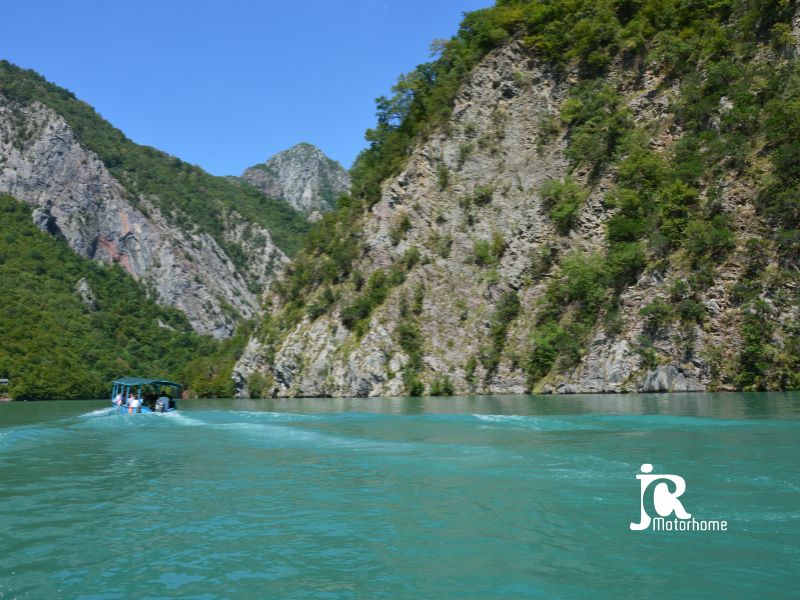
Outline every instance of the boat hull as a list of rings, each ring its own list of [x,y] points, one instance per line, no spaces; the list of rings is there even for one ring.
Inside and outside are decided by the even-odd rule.
[[[144,414],[148,413],[155,414],[161,414],[173,412],[177,411],[177,407],[170,407],[163,411],[155,411],[144,405],[139,408],[133,410],[133,412],[129,412],[128,407],[124,406],[117,406],[112,403],[112,407],[114,408],[116,414]]]

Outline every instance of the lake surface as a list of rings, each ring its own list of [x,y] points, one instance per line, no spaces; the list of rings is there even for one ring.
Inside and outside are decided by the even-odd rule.
[[[0,598],[73,599],[186,598],[411,598],[797,598],[800,582],[800,393],[541,397],[527,396],[424,399],[184,400],[179,414],[115,416],[105,402],[0,403]],[[688,487],[679,500],[695,520],[727,520],[728,531],[700,532],[631,531],[629,524],[639,521],[640,486],[636,477],[643,463],[652,463],[655,473],[682,475]],[[644,499],[651,516],[653,490]]]

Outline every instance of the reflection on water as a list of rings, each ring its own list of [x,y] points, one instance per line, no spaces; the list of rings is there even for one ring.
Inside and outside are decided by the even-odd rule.
[[[318,398],[235,400],[206,400],[198,399],[185,402],[182,407],[189,410],[201,410],[227,408],[244,410],[303,413],[354,412],[400,414],[475,414],[526,415],[575,415],[591,413],[642,415],[654,414],[733,419],[762,418],[787,419],[800,418],[800,393],[796,392],[778,393],[693,393],[561,395],[475,396],[424,398]]]

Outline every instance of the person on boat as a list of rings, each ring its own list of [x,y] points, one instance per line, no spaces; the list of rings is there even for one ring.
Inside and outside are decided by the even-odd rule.
[[[119,409],[123,403],[123,394],[121,390],[115,397],[114,400],[114,405],[116,405]]]
[[[140,408],[141,404],[137,396],[132,392],[130,393],[127,404],[128,409],[128,413],[131,414],[135,412],[140,412]]]

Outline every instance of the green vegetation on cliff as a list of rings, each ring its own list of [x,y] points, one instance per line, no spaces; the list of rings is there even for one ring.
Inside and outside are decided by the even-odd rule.
[[[696,295],[716,283],[722,271],[737,272],[742,262],[760,263],[760,268],[747,268],[737,284],[743,346],[734,362],[722,366],[709,357],[720,383],[750,390],[800,387],[800,327],[775,317],[800,304],[797,258],[800,254],[800,91],[799,38],[791,23],[799,7],[793,0],[500,0],[494,7],[467,14],[457,35],[441,46],[439,58],[400,78],[391,95],[377,100],[377,125],[365,134],[370,145],[358,158],[352,170],[352,195],[313,230],[278,291],[297,323],[303,305],[324,288],[331,298],[347,297],[352,288],[331,291],[330,286],[351,285],[353,266],[363,251],[361,225],[380,196],[380,184],[403,167],[414,146],[435,131],[446,131],[455,96],[471,69],[490,51],[507,43],[519,43],[559,78],[570,81],[568,96],[559,116],[546,124],[550,136],[565,135],[567,156],[576,171],[588,173],[588,185],[609,177],[615,184],[604,197],[609,216],[604,253],[550,252],[535,277],[555,267],[531,335],[526,366],[532,389],[552,372],[563,372],[579,363],[585,343],[600,319],[610,336],[618,325],[620,295],[646,271],[678,275],[668,303],[640,316],[649,323],[641,340],[644,361],[654,367],[658,359],[652,345],[668,323],[680,322],[690,357],[692,325],[704,325],[706,314]],[[624,85],[646,76],[663,90],[677,89],[673,104],[665,108],[679,133],[665,152],[656,151],[651,143],[655,131],[633,118]],[[546,207],[559,233],[568,234],[587,192],[571,178],[548,182],[542,192]],[[751,232],[736,226],[721,200],[720,186],[735,182],[753,198],[758,213]],[[506,328],[492,326],[491,353],[486,354],[486,373],[496,368]],[[368,288],[361,296],[369,299],[369,309],[358,312],[360,330],[386,294],[376,295]],[[492,264],[488,242],[478,240],[475,255],[477,264]],[[391,232],[396,245],[410,224],[399,221]],[[448,172],[437,173],[441,189],[449,185]],[[467,376],[473,378],[477,360],[472,357]],[[281,338],[274,328],[271,340]]]
[[[107,266],[77,256],[66,244],[38,230],[33,224],[29,207],[9,196],[0,195],[0,279],[2,290],[0,305],[0,377],[11,379],[10,394],[17,399],[66,399],[106,396],[112,378],[128,374],[170,378],[188,384],[199,395],[231,396],[230,369],[246,338],[244,333],[222,342],[193,333],[183,314],[174,309],[160,307],[147,297],[143,288],[118,266]]]
[[[297,251],[308,228],[305,218],[282,201],[267,198],[251,186],[222,177],[212,176],[201,169],[153,148],[136,144],[96,113],[92,107],[76,98],[72,93],[49,82],[33,71],[19,68],[6,61],[0,61],[0,94],[19,103],[41,102],[62,116],[89,150],[95,152],[114,176],[123,184],[130,194],[130,201],[141,208],[139,196],[144,195],[152,199],[172,224],[188,230],[198,229],[211,235],[238,267],[244,266],[246,259],[240,245],[226,238],[224,229],[227,215],[234,210],[248,221],[261,225],[269,230],[276,245],[290,256]]]

